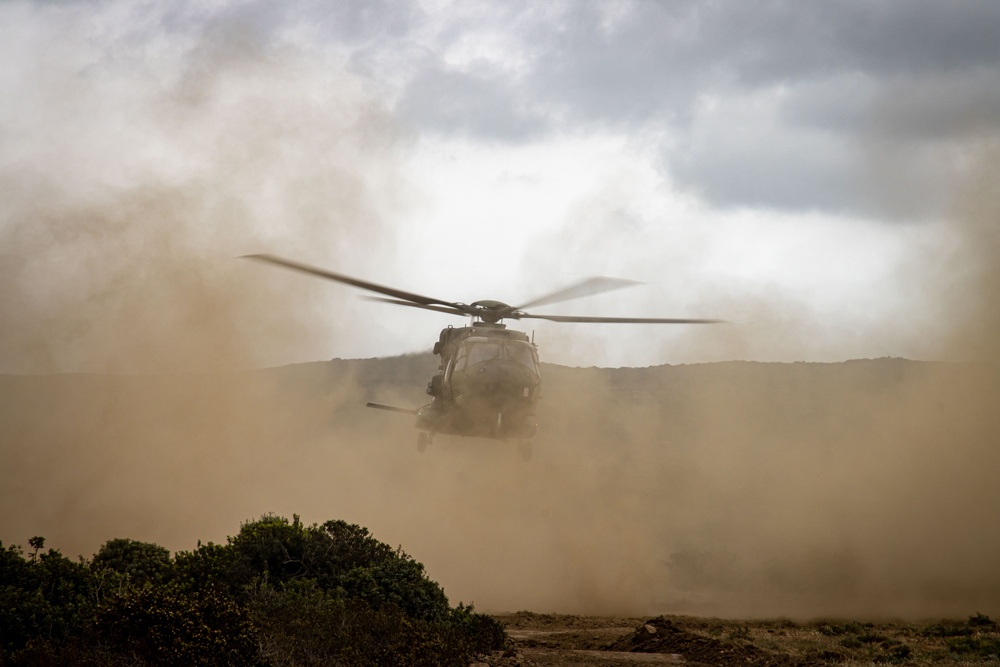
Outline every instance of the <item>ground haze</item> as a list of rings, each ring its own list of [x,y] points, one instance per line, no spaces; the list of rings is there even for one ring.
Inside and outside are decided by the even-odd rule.
[[[39,534],[68,555],[91,554],[105,541],[116,536],[155,542],[173,550],[193,548],[198,540],[223,540],[235,523],[267,513],[300,514],[306,522],[334,517],[367,526],[379,540],[401,545],[423,563],[454,601],[474,602],[479,610],[642,615],[673,613],[725,616],[964,618],[976,612],[1000,616],[1000,538],[994,520],[1000,496],[997,484],[1000,378],[993,363],[931,363],[886,358],[830,364],[737,362],[629,369],[545,367],[534,458],[522,462],[514,444],[440,436],[426,453],[417,453],[410,417],[364,409],[367,399],[414,408],[426,399],[422,388],[435,369],[435,358],[421,355],[394,359],[317,362],[256,371],[194,374],[1,376],[0,381],[0,538],[9,545]]]

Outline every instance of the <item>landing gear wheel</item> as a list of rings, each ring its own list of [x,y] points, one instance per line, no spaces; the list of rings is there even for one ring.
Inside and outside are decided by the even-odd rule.
[[[426,451],[427,447],[431,442],[431,436],[426,432],[422,431],[418,433],[417,440],[417,449],[420,453]]]
[[[531,441],[525,440],[518,440],[518,451],[521,457],[525,461],[530,461],[532,454],[532,445]]]

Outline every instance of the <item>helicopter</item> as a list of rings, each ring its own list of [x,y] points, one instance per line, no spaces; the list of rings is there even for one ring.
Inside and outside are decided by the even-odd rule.
[[[523,309],[565,301],[637,284],[630,280],[602,277],[592,277],[515,306],[494,300],[479,300],[469,304],[447,301],[388,287],[268,254],[253,254],[244,257],[359,288],[382,296],[365,298],[374,301],[471,318],[469,326],[442,328],[432,353],[440,357],[438,371],[426,385],[431,402],[417,409],[404,408],[369,402],[366,407],[414,415],[417,432],[417,450],[424,452],[437,434],[478,437],[517,442],[522,457],[529,460],[532,450],[531,438],[536,434],[535,406],[540,397],[541,380],[537,347],[526,333],[508,328],[503,320],[536,319],[567,323],[704,324],[724,322],[716,319],[600,317],[532,314]]]

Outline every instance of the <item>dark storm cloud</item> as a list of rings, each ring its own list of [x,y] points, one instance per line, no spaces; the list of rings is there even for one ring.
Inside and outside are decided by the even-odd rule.
[[[873,211],[894,216],[916,216],[941,208],[950,188],[949,165],[942,167],[941,153],[1000,130],[1000,51],[995,47],[1000,28],[1000,5],[989,2],[896,2],[869,3],[710,2],[688,3],[568,3],[557,11],[540,12],[532,7],[492,12],[479,23],[465,21],[442,33],[404,89],[399,109],[411,123],[438,133],[458,132],[517,141],[554,129],[610,127],[623,131],[651,125],[668,128],[673,139],[663,157],[674,178],[718,204]],[[524,67],[516,70],[447,64],[441,54],[462,40],[480,40],[484,27],[507,34],[513,48],[521,50]],[[875,201],[859,184],[871,181],[872,149],[876,172],[891,164],[895,180],[914,183],[904,201]]]
[[[535,26],[530,39],[546,45],[530,83],[540,92],[588,116],[614,121],[673,112],[676,117],[685,117],[700,95],[825,82],[839,90],[847,74],[861,74],[875,81],[909,80],[947,76],[952,80],[976,75],[1000,63],[996,40],[1000,24],[1000,6],[993,3],[962,3],[954,4],[897,2],[875,3],[701,3],[636,3],[620,16],[609,18],[599,5],[571,5],[562,23]],[[849,94],[838,101],[849,108],[857,103]],[[821,124],[825,113],[815,117]],[[836,96],[827,103],[839,104]]]

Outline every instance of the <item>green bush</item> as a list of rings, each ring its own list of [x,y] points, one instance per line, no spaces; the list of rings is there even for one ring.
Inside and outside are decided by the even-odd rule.
[[[287,665],[467,665],[476,655],[504,648],[507,636],[501,624],[463,605],[451,609],[442,588],[427,576],[423,566],[401,550],[375,540],[365,528],[338,520],[310,526],[272,515],[242,524],[239,533],[222,545],[199,543],[195,550],[171,555],[162,546],[126,539],[111,540],[89,561],[72,562],[53,550],[40,554],[44,538],[32,538],[33,553],[26,559],[21,548],[0,546],[0,665],[268,665],[276,667]]]
[[[423,566],[399,549],[394,549],[372,537],[365,528],[341,521],[328,521],[321,525],[304,526],[296,515],[292,521],[268,514],[256,521],[243,524],[238,535],[230,539],[230,547],[234,550],[230,589],[235,595],[258,578],[272,584],[282,584],[300,579],[311,579],[320,589],[362,600],[375,609],[390,605],[400,608],[408,615],[423,620],[440,620],[446,618],[449,608],[448,600],[440,586],[427,577]]]
[[[80,631],[91,617],[94,605],[93,594],[94,586],[91,574],[85,563],[71,561],[52,548],[46,553],[32,555],[31,560],[25,560],[21,549],[15,546],[4,548],[0,543],[0,643],[0,655],[23,649],[30,641],[63,642]]]
[[[374,608],[359,598],[339,596],[321,589],[311,580],[298,580],[278,586],[262,584],[254,588],[250,597],[251,615],[259,633],[260,658],[274,667],[298,665],[349,665],[361,667],[383,665],[467,665],[476,655],[504,648],[506,635],[502,626],[492,618],[474,613],[471,607],[460,606],[451,611],[448,620],[435,622],[414,618],[392,604]]]
[[[187,552],[183,551],[176,553],[174,559],[174,581],[181,588],[192,591],[211,589],[220,591],[235,597],[240,596],[245,586],[253,580],[254,574],[252,570],[238,566],[238,555],[231,545],[219,545],[210,543],[199,545],[194,551]]]
[[[468,643],[470,652],[477,655],[505,649],[507,645],[508,637],[503,625],[491,617],[483,614],[476,613],[472,605],[466,606],[460,603],[457,607],[450,611],[450,624],[463,638]]]
[[[971,628],[975,628],[979,630],[990,631],[996,631],[998,626],[996,622],[992,620],[989,616],[977,612],[974,616],[969,617],[967,624]]]
[[[156,544],[127,539],[112,539],[105,543],[91,561],[91,566],[95,571],[108,570],[123,576],[129,585],[141,587],[147,583],[161,583],[171,576],[173,568],[169,550]]]
[[[393,606],[402,610],[406,615],[420,620],[435,621],[444,620],[449,610],[448,601],[439,585],[427,578],[422,565],[400,552],[395,558],[371,567],[355,567],[341,576],[338,583],[348,596],[362,600],[374,608]]]
[[[170,666],[197,665],[235,666],[251,664],[256,660],[256,634],[247,611],[232,599],[212,590],[193,594],[172,586],[148,586],[111,597],[98,609],[95,625],[96,637],[114,653],[135,658],[142,663]]]

